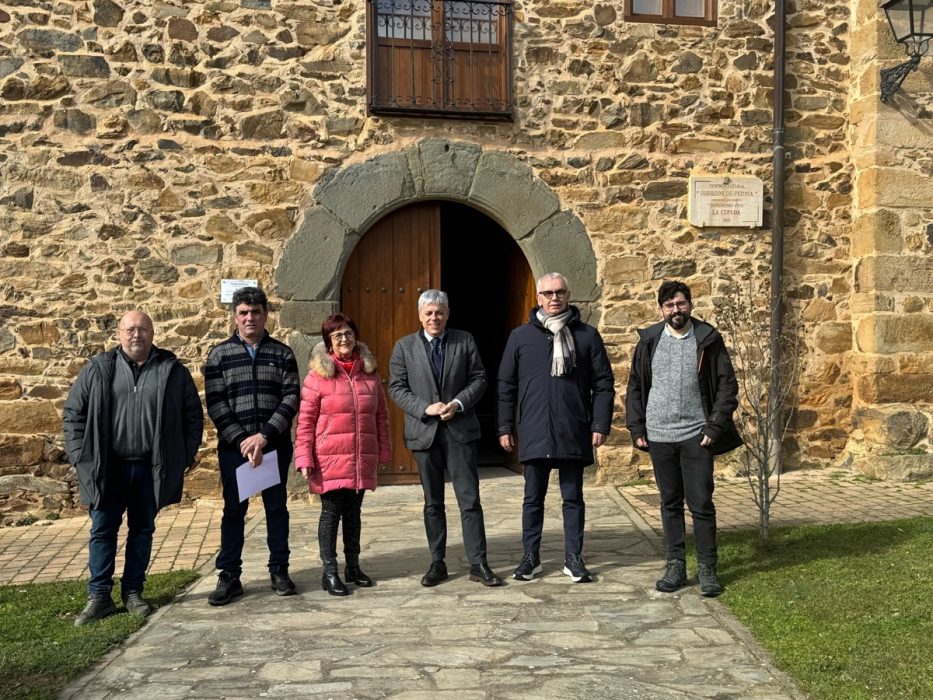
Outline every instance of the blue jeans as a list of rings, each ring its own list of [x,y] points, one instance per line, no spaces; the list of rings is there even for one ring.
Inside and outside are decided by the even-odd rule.
[[[523,548],[525,552],[538,552],[542,536],[545,500],[551,469],[557,469],[562,500],[562,508],[565,545],[565,555],[573,554],[582,555],[585,520],[585,504],[583,494],[583,465],[552,460],[541,460],[524,464],[524,479],[525,483],[522,516],[523,538]]]
[[[121,583],[122,591],[142,591],[150,558],[157,510],[153,486],[152,467],[149,462],[116,462],[110,465],[104,496],[97,509],[90,509],[91,527],[89,546],[89,576],[88,595],[110,595],[112,590],[119,531],[125,511],[127,515],[128,532],[125,548],[125,561]]]
[[[246,461],[241,454],[232,450],[218,450],[218,454],[224,501],[224,507],[221,525],[221,545],[216,561],[216,568],[239,577],[242,571],[242,551],[244,543],[245,519],[250,500],[240,502],[235,469]],[[280,475],[280,484],[264,489],[261,494],[266,517],[267,543],[270,555],[268,565],[270,572],[287,572],[290,552],[288,544],[289,532],[289,519],[286,484],[293,451],[290,442],[267,447],[266,452],[277,449]]]
[[[713,500],[714,485],[713,474],[713,455],[709,449],[700,445],[703,436],[701,434],[687,440],[673,443],[650,442],[649,451],[661,499],[661,517],[665,543],[667,560],[685,560],[685,520],[684,501],[692,514],[695,547],[698,562],[715,566],[718,558],[716,512]]]

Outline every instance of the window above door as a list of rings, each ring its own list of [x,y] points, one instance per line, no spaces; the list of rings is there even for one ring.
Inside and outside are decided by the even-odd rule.
[[[717,26],[717,0],[625,0],[624,7],[624,20],[632,22],[710,26]]]
[[[367,0],[368,51],[367,55],[368,107],[371,114],[506,120],[512,119],[512,0]]]

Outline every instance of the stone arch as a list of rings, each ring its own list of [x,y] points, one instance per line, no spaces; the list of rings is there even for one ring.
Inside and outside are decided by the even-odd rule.
[[[343,271],[357,242],[373,223],[397,208],[422,200],[440,199],[465,203],[495,220],[514,238],[526,256],[535,276],[557,269],[568,276],[574,298],[591,316],[597,309],[600,290],[597,283],[595,254],[582,221],[571,211],[561,209],[558,195],[535,175],[528,165],[511,154],[438,137],[422,140],[406,149],[383,154],[364,162],[329,171],[313,191],[315,203],[305,214],[302,222],[285,247],[275,274],[277,293],[285,300],[280,318],[281,326],[295,330],[314,328],[339,305],[339,286]]]

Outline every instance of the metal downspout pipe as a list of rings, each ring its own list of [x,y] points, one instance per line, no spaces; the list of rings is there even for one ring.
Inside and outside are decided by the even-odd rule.
[[[770,309],[771,314],[769,347],[771,363],[770,385],[772,401],[780,397],[776,390],[781,385],[780,364],[783,303],[784,251],[784,197],[785,173],[784,116],[786,13],[785,0],[775,0],[774,79],[773,135],[772,162],[773,177],[772,208],[771,290]],[[783,405],[774,405],[770,429],[772,457],[775,461],[775,474],[781,474],[781,442]]]

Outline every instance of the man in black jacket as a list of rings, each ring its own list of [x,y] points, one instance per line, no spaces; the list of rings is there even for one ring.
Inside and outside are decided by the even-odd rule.
[[[500,445],[509,453],[515,449],[517,439],[519,460],[524,466],[525,486],[522,517],[524,557],[512,575],[516,580],[529,580],[542,571],[539,551],[543,524],[545,498],[551,469],[557,469],[563,503],[563,520],[565,540],[565,572],[575,583],[592,581],[582,556],[585,515],[583,492],[583,469],[594,462],[594,448],[603,445],[610,430],[615,382],[602,338],[596,329],[582,322],[577,307],[571,306],[567,279],[559,273],[547,273],[537,281],[537,306],[531,310],[528,322],[512,331],[503,354],[498,373],[498,430]]]
[[[181,500],[184,474],[193,463],[202,438],[204,413],[191,375],[172,353],[153,346],[153,323],[147,314],[131,310],[119,321],[119,347],[95,356],[83,367],[64,405],[63,425],[67,458],[77,471],[81,501],[88,506],[92,523],[90,535],[88,601],[74,623],[76,627],[112,614],[116,609],[111,596],[119,529],[126,511],[128,526],[120,594],[128,612],[145,616],[152,609],[142,597],[145,574],[150,558],[156,511]]]
[[[713,502],[713,456],[736,448],[742,444],[731,417],[737,406],[738,385],[722,336],[708,323],[691,318],[692,300],[689,287],[680,281],[666,281],[659,287],[658,302],[664,320],[641,331],[632,363],[627,394],[627,426],[637,449],[649,451],[661,497],[661,513],[666,549],[666,570],[655,586],[661,592],[673,592],[686,584],[684,499],[692,514],[701,595],[718,596],[722,588],[717,576],[716,514]]]

